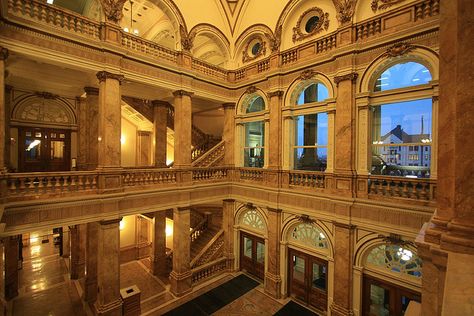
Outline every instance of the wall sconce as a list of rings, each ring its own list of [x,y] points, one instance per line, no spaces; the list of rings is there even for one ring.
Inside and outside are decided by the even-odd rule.
[[[120,231],[124,229],[125,225],[125,223],[123,219],[119,222],[119,229]]]
[[[122,145],[125,144],[126,140],[125,136],[122,135],[120,138],[120,141]]]

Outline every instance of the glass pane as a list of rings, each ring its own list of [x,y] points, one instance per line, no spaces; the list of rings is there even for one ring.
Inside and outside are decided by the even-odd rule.
[[[297,101],[297,105],[300,105],[313,102],[321,102],[328,98],[329,93],[327,87],[321,83],[314,83],[316,84],[312,84],[303,90],[303,91],[299,96]]]
[[[252,258],[252,240],[246,237],[244,237],[244,255],[249,258]]]
[[[248,148],[244,149],[244,167],[251,167],[262,168],[264,165],[264,149],[262,148]]]
[[[249,113],[263,111],[265,108],[265,103],[262,97],[259,96],[252,100],[251,100],[249,105],[247,108],[246,113]]]
[[[265,127],[263,121],[253,122],[245,123],[245,137],[244,160],[244,167],[263,167],[264,161],[264,151]]]
[[[389,316],[389,309],[390,305],[389,298],[389,291],[377,285],[371,284],[370,287],[370,298],[369,315],[374,316]]]
[[[256,248],[257,253],[257,257],[256,259],[258,263],[264,264],[265,254],[265,245],[259,242],[257,242],[256,247],[257,245],[257,250]]]
[[[41,137],[41,132],[35,132],[35,137]]]
[[[432,124],[432,99],[423,99],[414,101],[386,104],[374,107],[372,133],[372,174],[377,174],[414,177],[430,177],[431,152],[432,134],[431,136]]]
[[[304,259],[297,256],[293,256],[293,279],[303,283],[305,282],[305,261]]]
[[[31,137],[32,135],[32,133],[31,132],[27,132],[24,134],[28,137]]]
[[[401,306],[402,316],[405,315],[406,310],[409,304],[409,303],[411,300],[410,298],[403,295],[401,297]]]
[[[65,134],[64,133],[60,133],[59,136],[59,138],[64,139],[65,138]]]
[[[41,145],[40,147],[41,142],[40,140],[30,139],[26,139],[25,142],[25,156],[26,160],[40,160],[41,152]]]
[[[57,138],[56,133],[51,133],[51,138],[56,138],[56,136]]]
[[[319,114],[313,114],[295,117],[296,130],[295,133],[295,146],[326,146],[328,142],[328,128],[327,113],[317,113]]]
[[[65,144],[64,146],[64,141],[51,141],[51,159],[63,159],[64,157],[64,150]]]
[[[313,263],[312,276],[312,286],[319,289],[326,290],[326,267],[325,265],[321,265],[317,263]]]
[[[383,91],[405,87],[420,85],[429,83],[432,79],[431,75],[429,71],[426,67],[421,64],[413,62],[407,62],[403,63],[397,64],[384,71],[376,81],[374,91]]]
[[[295,148],[294,153],[295,157],[294,158],[294,169],[301,170],[325,171],[327,164],[327,148],[316,148]]]

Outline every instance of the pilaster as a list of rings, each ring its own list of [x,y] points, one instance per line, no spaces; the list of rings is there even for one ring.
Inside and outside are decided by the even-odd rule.
[[[192,273],[190,269],[190,208],[175,208],[173,214],[173,270],[170,275],[171,292],[177,296],[181,296],[191,291],[192,289]]]
[[[174,99],[175,117],[174,128],[174,137],[175,141],[174,146],[174,166],[177,168],[185,168],[191,166],[191,148],[192,144],[191,140],[192,134],[192,102],[191,97],[193,93],[182,90],[173,91]]]
[[[5,70],[6,72],[5,65],[6,59],[8,58],[9,52],[6,48],[0,46],[0,133],[7,136],[6,129],[9,126],[6,126],[7,121],[5,90]],[[4,139],[0,140],[0,173],[5,172],[7,166],[6,163],[9,159],[6,156],[7,153],[6,148],[9,143],[9,139],[7,140],[5,136]]]
[[[277,299],[281,297],[281,287],[280,264],[280,239],[279,237],[281,229],[281,216],[282,210],[278,209],[268,208],[268,237],[266,246],[268,251],[267,262],[267,271],[265,274],[265,291],[273,297]]]
[[[235,109],[236,103],[223,103],[224,115],[224,123],[223,136],[225,152],[224,159],[224,165],[230,167],[235,165],[234,157],[234,153],[235,127]]]
[[[222,225],[224,232],[224,255],[227,259],[227,268],[230,272],[234,270],[235,255],[234,257],[234,219],[235,207],[236,207],[234,199],[224,199],[223,202],[223,221]]]
[[[87,228],[86,224],[77,224],[69,227],[70,232],[71,244],[71,248],[70,275],[71,279],[79,279],[85,277],[85,253],[87,234]]]
[[[92,303],[97,299],[97,278],[98,246],[98,236],[99,224],[96,222],[86,223],[87,227],[87,232],[86,255],[86,275],[84,297],[85,301]]]
[[[281,164],[282,132],[282,128],[281,111],[282,103],[284,92],[280,90],[268,92],[269,102],[270,115],[269,124],[269,131],[268,154],[268,169],[281,169]]]
[[[81,104],[81,112],[84,108],[86,111],[86,135],[87,139],[86,144],[87,144],[86,157],[86,170],[93,170],[97,168],[98,164],[98,153],[99,149],[98,147],[99,143],[98,139],[99,131],[99,89],[92,87],[85,87],[84,90],[86,94],[85,104]]]
[[[167,130],[168,112],[168,108],[172,106],[168,102],[157,100],[152,101],[154,113],[154,126],[155,146],[154,150],[155,154],[154,162],[154,166],[160,168],[167,168],[166,160],[167,162]]]
[[[152,252],[151,256],[152,260],[152,264],[151,268],[152,272],[155,276],[162,276],[166,274],[166,211],[154,212],[154,226],[153,233]]]

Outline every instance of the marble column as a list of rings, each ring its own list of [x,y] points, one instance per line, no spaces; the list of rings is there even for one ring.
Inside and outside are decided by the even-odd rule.
[[[268,169],[281,169],[282,163],[281,159],[282,137],[282,120],[281,115],[282,99],[284,92],[282,91],[274,91],[268,93],[270,114],[269,129],[268,155],[266,154],[268,158]]]
[[[174,128],[174,166],[177,168],[185,168],[191,166],[192,126],[192,106],[191,97],[193,93],[182,90],[173,92],[174,98],[175,117]]]
[[[190,208],[175,208],[173,214],[173,269],[170,274],[171,292],[177,296],[181,296],[191,291],[192,289],[192,273],[190,269]]]
[[[280,263],[280,241],[279,234],[281,230],[281,210],[268,207],[268,237],[266,245],[267,251],[267,271],[265,274],[265,292],[269,294],[273,297],[279,299],[281,295],[281,286]]]
[[[87,231],[86,254],[86,274],[84,296],[84,300],[90,303],[96,302],[97,297],[97,291],[98,287],[97,278],[98,247],[98,236],[99,224],[96,222],[87,223]]]
[[[77,155],[76,170],[88,170],[87,162],[88,162],[88,135],[88,130],[87,105],[86,99],[81,97],[77,97],[76,99],[78,107],[78,146]]]
[[[149,225],[149,221],[145,218],[141,216],[137,216],[137,247],[138,259],[144,258],[149,256],[150,254],[150,247],[149,249],[150,244],[148,239],[149,237],[148,233]]]
[[[5,255],[5,268],[4,283],[5,287],[4,291],[6,300],[10,300],[17,296],[18,296],[19,278],[18,270],[19,250],[19,246],[20,238],[18,234],[14,236],[9,236],[4,239]]]
[[[65,258],[69,258],[70,256],[70,241],[71,243],[70,236],[70,231],[68,226],[66,226],[62,228],[64,229],[63,230],[62,244],[63,252],[62,257]]]
[[[166,274],[166,215],[166,211],[160,211],[154,213],[154,227],[153,232],[152,253],[151,257],[152,259],[152,263],[151,267],[152,273],[156,276],[162,276]]]
[[[329,273],[334,273],[334,296],[332,304],[330,307],[332,316],[346,316],[353,315],[352,304],[352,264],[355,226],[334,222],[335,241],[334,250],[334,272],[329,271]]]
[[[120,141],[121,135],[121,83],[124,77],[120,75],[115,74],[104,71],[101,71],[96,74],[99,81],[98,124],[98,138],[99,142],[98,159],[98,164],[100,168],[119,168],[121,165],[121,145]]]
[[[120,294],[120,265],[119,260],[120,238],[119,223],[121,219],[117,219],[100,221],[99,223],[97,243],[98,241],[97,264],[97,280],[98,288],[97,299],[94,305],[96,315],[103,315],[114,316],[122,315],[122,302]]]
[[[85,103],[80,105],[84,107],[81,109],[86,109],[86,133],[85,137],[87,138],[86,145],[87,143],[86,156],[86,170],[93,170],[97,168],[98,164],[98,137],[99,133],[98,128],[99,96],[99,89],[92,87],[85,87],[84,90],[86,92],[86,96]]]
[[[70,278],[73,279],[79,279],[84,277],[85,273],[85,252],[87,232],[87,228],[86,224],[77,224],[69,227],[70,231],[71,245]]]
[[[234,223],[235,203],[235,199],[224,199],[223,202],[223,220],[222,225],[224,232],[224,255],[227,259],[227,268],[230,272],[234,270],[235,255],[234,254]]]
[[[337,88],[335,123],[335,127],[334,132],[335,136],[334,157],[336,157],[334,164],[334,171],[336,174],[335,185],[335,189],[338,194],[342,194],[348,196],[352,196],[353,186],[353,180],[352,178],[355,173],[355,126],[354,122],[356,113],[355,108],[355,83],[358,76],[356,72],[334,77]]]
[[[10,127],[6,125],[7,121],[7,117],[5,91],[5,62],[8,57],[9,53],[6,48],[0,47],[0,133],[4,135],[10,134],[6,132],[6,129]],[[6,149],[9,144],[9,139],[7,140],[5,136],[0,142],[0,173],[5,172],[7,167],[6,162],[9,161],[9,157],[5,157],[8,151]]]
[[[160,168],[167,168],[167,130],[168,114],[168,110],[171,105],[167,102],[158,100],[154,100],[152,103],[154,110],[154,128],[155,144],[154,149],[155,155],[154,162],[154,166]]]
[[[235,128],[235,109],[236,103],[223,103],[224,115],[224,122],[223,135],[222,137],[224,141],[224,148],[225,152],[224,157],[224,165],[231,167],[235,165],[234,156],[235,148],[234,150]]]

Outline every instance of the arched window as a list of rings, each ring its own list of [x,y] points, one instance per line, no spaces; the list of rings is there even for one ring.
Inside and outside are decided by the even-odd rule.
[[[314,102],[321,102],[327,99],[329,94],[328,91],[327,87],[321,83],[313,83],[304,89],[299,96],[297,100],[297,105],[301,105]]]
[[[255,230],[264,231],[265,231],[265,223],[260,213],[255,209],[252,209],[245,211],[241,218],[241,224],[245,226],[249,227]]]
[[[432,116],[432,95],[431,87],[418,91],[416,97],[409,95],[412,90],[407,89],[397,94],[383,94],[388,90],[404,87],[414,87],[428,83],[431,79],[431,74],[425,66],[415,62],[406,62],[392,66],[384,71],[375,81],[373,102],[377,104],[379,99],[382,103],[372,106],[372,151],[371,174],[411,177],[415,178],[430,177],[431,172]]]
[[[320,248],[327,249],[328,247],[326,236],[325,237],[324,233],[315,226],[311,224],[306,223],[302,223],[297,225],[292,229],[290,230],[289,241],[291,241],[311,247],[316,248]]]
[[[262,97],[261,96],[257,96],[249,102],[249,104],[246,110],[246,113],[251,113],[263,111],[265,108],[265,103]]]
[[[429,71],[424,65],[414,62],[406,62],[397,64],[389,68],[382,72],[375,82],[374,91],[384,91],[401,88],[415,86],[429,83],[432,79],[431,75]]]
[[[368,255],[366,261],[366,265],[375,267],[379,269],[383,269],[390,273],[399,273],[419,278],[422,276],[422,261],[413,250],[401,245],[395,244],[382,244],[373,248]]]

